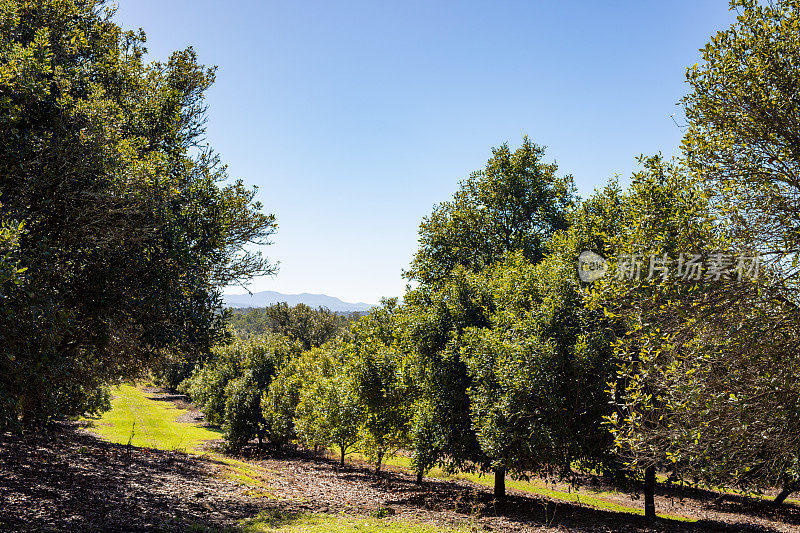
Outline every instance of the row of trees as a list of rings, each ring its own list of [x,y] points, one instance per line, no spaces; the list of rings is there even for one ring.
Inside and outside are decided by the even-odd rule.
[[[689,197],[683,189],[682,209],[661,218],[670,222],[654,247],[657,252],[675,243],[696,250],[714,249],[762,255],[761,274],[749,283],[739,283],[736,276],[686,287],[672,279],[639,287],[618,300],[621,318],[633,334],[618,346],[625,394],[617,394],[619,414],[611,419],[618,448],[632,464],[648,467],[670,465],[678,470],[711,484],[754,489],[783,486],[776,500],[780,502],[797,487],[800,479],[800,362],[797,347],[800,322],[798,289],[800,148],[795,125],[800,115],[797,99],[800,77],[796,66],[800,56],[800,2],[783,1],[760,5],[752,0],[731,3],[740,14],[732,28],[718,33],[702,51],[704,62],[688,70],[687,79],[693,90],[683,101],[689,127],[683,143],[683,165],[673,171],[688,175],[697,194]],[[608,280],[603,290],[619,296],[624,290]]]
[[[301,351],[299,343],[280,335],[270,335],[252,339],[241,340],[214,348],[208,362],[196,370],[192,376],[181,384],[182,391],[189,393],[194,401],[201,405],[207,422],[223,427],[227,443],[232,450],[237,450],[256,437],[261,444],[265,439],[277,441],[275,433],[264,417],[261,405],[262,399],[279,368],[297,359]]]
[[[228,447],[236,452],[253,439],[278,445],[297,439],[314,448],[337,446],[342,453],[342,463],[348,451],[356,447],[375,459],[378,470],[383,459],[407,444],[405,388],[396,381],[400,364],[399,353],[391,349],[395,301],[386,301],[383,307],[374,311],[354,324],[351,329],[322,346],[314,345],[304,351],[300,342],[285,335],[270,334],[236,342],[215,348],[209,361],[198,369],[180,386],[202,409],[208,421],[223,427]]]
[[[644,157],[626,189],[613,181],[583,202],[576,197],[571,177],[557,175],[557,166],[543,161],[544,149],[525,139],[519,149],[496,148],[485,169],[464,180],[451,201],[440,204],[420,225],[420,246],[405,277],[414,282],[400,305],[392,301],[353,324],[348,333],[285,362],[261,396],[261,417],[274,443],[297,439],[310,446],[337,446],[343,458],[353,447],[366,451],[379,469],[382,459],[400,449],[408,450],[419,479],[434,464],[450,470],[494,471],[496,496],[504,495],[504,476],[567,475],[576,467],[644,477],[646,515],[655,516],[653,496],[657,469],[668,470],[680,478],[750,490],[781,486],[780,502],[800,484],[800,391],[798,267],[800,224],[800,142],[797,138],[800,49],[800,1],[787,0],[764,5],[744,0],[731,3],[740,13],[733,27],[716,35],[703,51],[704,61],[686,74],[692,91],[683,101],[689,126],[680,158]],[[642,276],[617,275],[621,256],[668,259],[714,253],[763,255],[762,271],[720,276],[706,268],[688,280],[644,262]],[[575,266],[579,252],[590,249],[610,260],[610,273],[593,285],[580,282]]]
[[[566,475],[576,467],[619,471],[622,465],[611,449],[613,440],[603,421],[610,412],[605,388],[614,375],[612,325],[601,311],[590,309],[574,268],[575,251],[585,244],[574,222],[585,212],[578,209],[569,178],[556,178],[556,166],[542,163],[543,150],[526,139],[516,152],[505,146],[495,151],[485,173],[477,173],[461,186],[456,201],[437,207],[435,225],[428,219],[422,224],[422,241],[461,240],[458,249],[473,249],[492,228],[473,222],[462,227],[453,222],[469,210],[499,226],[507,214],[522,210],[546,221],[533,232],[509,237],[472,264],[457,258],[435,278],[418,279],[417,288],[408,292],[402,306],[389,299],[336,338],[290,359],[275,374],[275,358],[264,361],[263,375],[272,377],[268,385],[253,389],[253,398],[260,396],[260,410],[234,400],[237,389],[223,382],[231,366],[221,350],[186,383],[185,388],[212,421],[231,429],[238,415],[223,408],[242,404],[261,429],[240,440],[229,434],[228,442],[236,449],[257,435],[277,444],[297,439],[310,447],[338,447],[343,462],[348,450],[362,450],[380,470],[383,459],[402,449],[410,451],[419,480],[435,464],[449,470],[495,471],[497,496],[503,496],[505,475],[526,476],[536,473]],[[413,264],[417,271],[434,272],[437,268],[432,246],[421,250]],[[499,186],[507,187],[507,194],[476,197],[475,192]]]

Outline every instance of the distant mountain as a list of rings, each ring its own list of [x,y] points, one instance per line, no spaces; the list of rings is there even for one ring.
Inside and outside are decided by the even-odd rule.
[[[281,302],[285,302],[290,306],[302,303],[313,308],[322,306],[336,312],[366,312],[375,306],[364,303],[350,303],[342,301],[338,298],[320,294],[310,294],[306,293],[293,295],[289,295],[271,291],[265,291],[249,294],[223,295],[224,306],[235,308],[258,307],[266,307]]]

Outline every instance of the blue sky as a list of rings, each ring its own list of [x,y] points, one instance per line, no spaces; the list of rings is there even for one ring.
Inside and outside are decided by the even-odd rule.
[[[279,230],[265,253],[282,264],[278,276],[253,280],[250,290],[323,293],[351,301],[377,302],[381,296],[401,296],[406,285],[401,275],[416,249],[418,224],[437,202],[447,200],[471,171],[483,168],[492,148],[506,142],[515,148],[525,134],[548,148],[547,159],[558,161],[561,173],[572,174],[583,198],[616,174],[623,178],[634,170],[638,153],[675,155],[682,133],[671,117],[685,92],[684,69],[700,60],[699,50],[714,32],[729,25],[733,16],[724,0],[665,2],[544,2],[285,2],[174,0],[120,0],[116,21],[127,29],[144,28],[151,59],[165,59],[171,51],[193,45],[203,63],[218,66],[217,81],[208,94],[208,140],[228,165],[230,174],[259,187],[258,198],[278,218]]]

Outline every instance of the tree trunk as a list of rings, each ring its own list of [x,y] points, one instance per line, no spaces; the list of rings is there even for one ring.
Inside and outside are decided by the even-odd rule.
[[[378,473],[380,472],[383,458],[384,454],[385,453],[382,452],[378,453],[377,458],[375,472]]]
[[[656,517],[654,498],[656,482],[656,477],[655,466],[650,466],[645,469],[645,483],[644,487],[645,507],[645,517],[649,519],[655,519]]]
[[[505,474],[506,470],[504,466],[496,469],[495,473],[494,488],[494,498],[499,499],[505,498],[506,494],[505,483]]]
[[[418,471],[416,474],[416,484],[418,485],[422,485],[423,481],[423,473],[422,471]]]
[[[345,466],[345,457],[346,447],[344,446],[340,446],[341,456],[340,466],[343,467]]]
[[[781,491],[772,502],[776,505],[781,505],[785,501],[788,496],[794,492],[794,487],[788,484],[784,484],[782,491]]]

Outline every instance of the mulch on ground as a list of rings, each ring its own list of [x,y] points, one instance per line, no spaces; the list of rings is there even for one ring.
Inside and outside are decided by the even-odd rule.
[[[83,431],[74,424],[60,423],[51,432],[21,437],[5,434],[0,440],[0,529],[27,531],[153,531],[180,530],[192,524],[226,526],[257,513],[260,507],[242,495],[242,489],[234,483],[209,476],[209,467],[202,459],[177,452],[152,450],[108,443]]]
[[[0,434],[0,530],[25,531],[182,531],[198,524],[216,529],[231,526],[266,509],[288,512],[345,512],[363,516],[380,509],[388,510],[389,519],[399,517],[451,525],[477,525],[488,531],[590,531],[594,532],[717,531],[740,531],[767,532],[800,530],[800,511],[794,505],[779,509],[734,496],[716,502],[717,494],[700,491],[679,501],[662,495],[657,500],[658,509],[701,518],[700,522],[688,524],[660,519],[652,524],[637,516],[600,510],[513,491],[504,502],[494,502],[490,488],[463,481],[426,480],[425,486],[417,486],[411,476],[397,471],[377,475],[369,468],[351,464],[341,469],[334,461],[314,458],[301,451],[287,451],[251,458],[249,463],[265,474],[268,491],[257,491],[226,476],[226,467],[219,457],[137,448],[105,442],[82,429],[77,423],[58,423],[50,432],[20,436]]]

